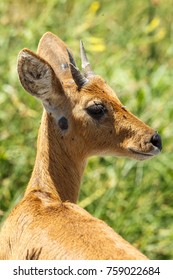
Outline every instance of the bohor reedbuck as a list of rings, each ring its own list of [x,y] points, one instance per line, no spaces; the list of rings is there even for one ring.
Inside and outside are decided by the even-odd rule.
[[[26,259],[91,259],[148,259],[144,255],[115,232],[104,222],[94,217],[76,204],[79,192],[81,180],[88,157],[95,155],[108,155],[126,157],[138,160],[145,160],[159,154],[162,148],[161,139],[158,133],[140,120],[130,112],[126,108],[120,101],[115,93],[102,78],[94,73],[88,61],[82,41],[80,46],[82,66],[82,72],[77,66],[71,51],[62,40],[48,31],[41,39],[36,53],[24,48],[18,55],[18,72],[20,81],[25,90],[42,102],[43,106],[43,114],[38,135],[36,160],[31,177],[24,196],[20,203],[14,208],[2,226],[0,237],[0,259],[9,259],[13,260]]]

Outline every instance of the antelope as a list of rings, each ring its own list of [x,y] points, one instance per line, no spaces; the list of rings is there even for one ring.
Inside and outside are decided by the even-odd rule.
[[[100,76],[94,74],[86,55],[83,42],[80,46],[82,66],[82,73],[77,66],[71,51],[60,38],[47,31],[39,42],[37,54],[28,49],[23,49],[18,55],[18,70],[19,78],[24,89],[43,103],[43,114],[38,135],[36,159],[32,174],[23,198],[13,210],[2,226],[0,237],[0,259],[36,259],[48,260],[57,259],[61,260],[78,259],[101,260],[112,259],[122,260],[148,259],[141,252],[125,240],[104,222],[94,217],[76,204],[78,197],[81,180],[88,158],[94,155],[107,155],[127,157],[138,160],[146,160],[158,154],[162,148],[161,138],[157,132],[148,126],[127,110],[120,101],[115,93]]]

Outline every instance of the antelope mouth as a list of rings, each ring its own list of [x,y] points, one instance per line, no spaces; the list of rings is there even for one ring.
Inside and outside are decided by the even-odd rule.
[[[134,156],[138,159],[142,159],[140,160],[150,158],[154,156],[160,152],[158,148],[157,150],[157,148],[152,151],[147,153],[148,152],[142,152],[137,150],[133,148],[129,148],[128,150],[134,155],[136,155]]]

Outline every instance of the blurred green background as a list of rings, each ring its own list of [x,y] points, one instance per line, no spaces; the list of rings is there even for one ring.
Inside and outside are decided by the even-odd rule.
[[[83,40],[94,71],[104,77],[107,81],[116,91],[123,104],[141,119],[154,128],[162,135],[163,143],[163,151],[158,157],[145,162],[137,162],[132,160],[112,157],[102,158],[95,157],[90,160],[84,176],[79,199],[79,204],[95,216],[105,221],[122,236],[137,247],[151,259],[173,259],[173,125],[172,121],[173,117],[173,6],[172,0],[102,0],[98,1],[68,0],[29,0],[5,1],[0,0],[0,144],[0,216],[1,224],[14,206],[22,197],[33,167],[36,150],[36,139],[42,111],[42,107],[40,103],[25,92],[19,83],[16,68],[16,63],[18,52],[25,47],[36,50],[40,37],[47,31],[51,31],[61,37],[70,47],[79,64],[79,39]]]

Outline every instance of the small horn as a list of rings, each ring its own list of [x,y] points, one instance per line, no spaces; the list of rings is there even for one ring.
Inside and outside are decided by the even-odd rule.
[[[68,50],[70,49],[67,49],[68,57],[69,55],[70,67],[72,75],[73,78],[75,82],[78,87],[79,91],[88,81],[88,79],[86,79],[81,73],[77,67],[74,59],[70,51]]]
[[[82,64],[82,68],[84,72],[84,76],[87,77],[89,77],[94,76],[94,72],[93,72],[89,62],[87,58],[83,42],[81,40],[80,42],[80,48],[81,58]]]

